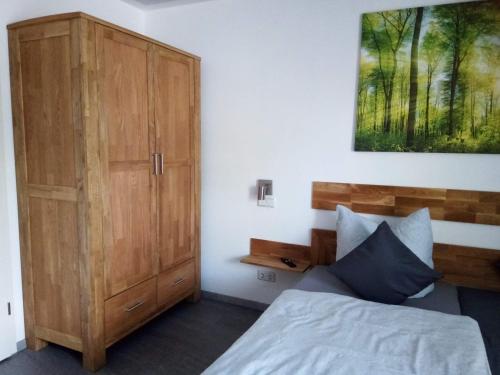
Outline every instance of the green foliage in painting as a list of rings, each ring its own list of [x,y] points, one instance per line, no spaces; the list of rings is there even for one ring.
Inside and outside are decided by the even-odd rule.
[[[366,14],[362,18],[361,46],[356,118],[355,151],[396,151],[472,153],[500,153],[500,7],[495,1],[481,1],[388,11]]]

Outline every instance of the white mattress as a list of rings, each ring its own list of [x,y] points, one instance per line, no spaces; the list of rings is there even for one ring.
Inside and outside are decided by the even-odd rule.
[[[205,371],[205,375],[216,374],[291,374],[388,375],[393,374],[452,375],[491,375],[483,342],[477,323],[471,318],[408,307],[381,304],[332,293],[307,292],[298,290],[286,290],[278,297],[251,328]]]

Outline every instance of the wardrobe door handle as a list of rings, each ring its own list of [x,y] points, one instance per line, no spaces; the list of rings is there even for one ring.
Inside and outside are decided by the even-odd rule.
[[[163,175],[164,171],[164,156],[162,152],[160,155],[159,153],[160,159],[160,174]]]
[[[158,175],[158,154],[156,153],[154,153],[152,154],[153,158],[153,175]]]
[[[143,305],[146,302],[144,301],[140,301],[138,302],[132,306],[125,309],[126,312],[131,312],[136,309]]]

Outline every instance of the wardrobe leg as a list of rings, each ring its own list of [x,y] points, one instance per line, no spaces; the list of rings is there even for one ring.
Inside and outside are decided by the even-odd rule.
[[[192,295],[187,298],[187,301],[194,303],[198,302],[199,301],[201,297],[201,293],[199,289],[192,294]]]
[[[33,336],[26,339],[27,348],[34,351],[38,351],[44,348],[48,345],[48,342],[39,338]]]
[[[100,349],[92,348],[92,350],[86,351],[83,352],[83,366],[86,370],[90,371],[95,372],[105,366],[106,362],[106,349],[104,348]]]

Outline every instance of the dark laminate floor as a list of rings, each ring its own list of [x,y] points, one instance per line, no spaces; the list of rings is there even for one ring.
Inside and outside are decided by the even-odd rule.
[[[463,315],[469,316],[477,321],[481,330],[488,356],[492,375],[500,375],[500,293],[485,290],[481,290],[463,287],[458,287],[459,298]]]
[[[199,374],[224,352],[227,348],[251,326],[260,315],[260,311],[250,309],[212,300],[202,299],[198,304],[182,303],[166,312],[136,332],[111,347],[107,353],[107,366],[96,374],[125,374],[135,375],[146,374],[150,375],[159,374]],[[66,375],[89,374],[81,368],[81,354],[54,345],[50,345],[39,352],[23,351],[0,363],[0,375],[28,375],[35,374]]]

